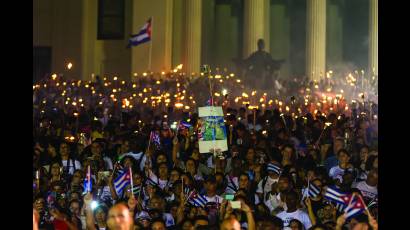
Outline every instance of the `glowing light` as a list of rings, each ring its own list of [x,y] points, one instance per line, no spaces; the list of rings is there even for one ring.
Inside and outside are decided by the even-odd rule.
[[[55,80],[57,78],[57,74],[52,74],[51,78],[52,76],[52,80]]]
[[[67,69],[70,70],[73,66],[73,64],[71,62],[67,64]]]

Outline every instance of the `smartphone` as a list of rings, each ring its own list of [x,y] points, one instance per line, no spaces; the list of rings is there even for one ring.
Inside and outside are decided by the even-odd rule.
[[[234,209],[240,209],[241,207],[241,202],[239,201],[230,201],[231,207]]]
[[[224,198],[225,199],[229,201],[232,201],[234,199],[234,195],[232,194],[226,194]]]

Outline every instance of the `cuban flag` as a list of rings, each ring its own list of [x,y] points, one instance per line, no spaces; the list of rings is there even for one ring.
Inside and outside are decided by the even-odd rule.
[[[183,130],[188,128],[188,129],[193,126],[189,123],[184,121],[180,121],[179,128],[179,129]]]
[[[133,193],[135,196],[139,196],[141,191],[141,186],[134,186],[133,189]]]
[[[114,186],[117,193],[117,194],[121,194],[126,186],[130,184],[131,177],[130,174],[130,170],[124,170],[114,181]]]
[[[267,166],[267,170],[268,172],[272,172],[278,174],[279,176],[281,172],[281,168],[278,166],[272,163],[268,163]]]
[[[154,143],[158,149],[159,148],[160,148],[161,145],[159,133],[158,133],[155,131],[151,131],[150,136],[150,141]]]
[[[213,98],[211,96],[206,102],[206,106],[213,106],[214,104]]]
[[[352,196],[341,192],[335,188],[329,187],[326,190],[325,194],[325,198],[329,200],[329,201],[333,201],[342,204],[348,204],[350,200],[351,197]]]
[[[199,194],[195,191],[194,190],[188,199],[188,202],[196,207],[200,207],[204,208],[208,201],[207,200],[205,196]]]
[[[308,197],[316,198],[320,193],[321,192],[320,188],[319,188],[312,183],[309,183],[308,188]]]
[[[151,22],[151,18],[148,19],[148,20],[140,30],[139,33],[135,34],[136,35],[131,35],[131,37],[129,40],[128,48],[132,46],[136,46],[143,43],[147,42],[151,40],[151,28],[152,24]]]
[[[352,201],[351,202],[350,206],[347,206],[344,210],[344,211],[346,214],[346,219],[348,219],[354,216],[358,215],[364,211],[366,206],[366,204],[362,202],[364,201],[357,196],[354,196]]]
[[[91,170],[90,165],[88,165],[86,176],[84,180],[84,193],[90,192],[92,191],[92,187]]]

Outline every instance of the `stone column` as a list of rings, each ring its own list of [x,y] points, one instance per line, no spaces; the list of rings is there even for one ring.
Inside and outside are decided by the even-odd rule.
[[[325,77],[326,67],[326,0],[307,0],[307,25],[306,48],[306,75],[310,77],[311,80],[320,80],[320,77]]]
[[[185,23],[185,41],[184,64],[184,68],[187,74],[196,73],[197,75],[200,71],[201,59],[201,37],[202,5],[202,0],[185,0],[185,14],[186,18]]]
[[[249,56],[249,55],[257,50],[257,39],[266,39],[265,28],[265,12],[266,0],[245,0],[244,3],[244,44],[243,57],[245,58]]]
[[[378,75],[378,0],[370,0],[370,4],[369,6],[370,10],[369,15],[369,72],[372,74]]]

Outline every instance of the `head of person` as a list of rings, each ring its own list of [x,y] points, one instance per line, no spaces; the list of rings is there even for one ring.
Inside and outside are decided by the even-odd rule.
[[[156,164],[158,164],[158,165],[162,163],[167,163],[167,158],[165,153],[162,152],[158,154],[156,160]]]
[[[283,220],[275,216],[269,216],[264,222],[261,229],[264,230],[282,230],[284,226]]]
[[[186,168],[187,172],[191,173],[194,177],[197,172],[197,168],[196,161],[192,158],[188,158],[185,165],[186,165]]]
[[[345,149],[341,149],[337,152],[337,156],[339,163],[340,164],[348,164],[350,160],[350,153]]]
[[[295,150],[293,146],[288,144],[286,145],[284,145],[281,151],[282,157],[285,159],[293,161],[295,156],[294,157],[295,153]]]
[[[44,198],[40,196],[36,199],[35,198],[34,207],[38,213],[41,213],[45,211],[46,202]]]
[[[250,179],[248,174],[246,173],[241,173],[241,175],[239,177],[239,188],[241,189],[245,189],[246,191],[249,187],[250,183]]]
[[[278,183],[278,188],[281,193],[284,192],[289,191],[293,188],[291,178],[290,180],[289,176],[285,175],[281,175],[279,178]]]
[[[298,220],[296,219],[292,219],[289,223],[289,228],[290,226],[291,230],[303,230],[304,228],[303,224]]]
[[[338,153],[340,149],[344,148],[344,139],[342,137],[339,137],[335,138],[335,139],[333,143],[333,149],[334,153]]]
[[[80,183],[83,182],[83,175],[82,170],[80,170],[78,169],[74,171],[72,178],[72,184],[78,185],[82,184]]]
[[[50,168],[51,168],[50,172],[51,176],[59,176],[61,171],[60,172],[62,165],[60,162],[54,161],[56,162],[51,163]]]
[[[50,143],[48,143],[47,148],[46,150],[48,155],[51,157],[55,157],[57,155],[56,146]]]
[[[74,199],[69,202],[69,209],[72,215],[79,217],[80,217],[81,213],[81,204],[79,200],[78,199]]]
[[[369,147],[365,145],[361,147],[360,150],[360,161],[362,162],[366,162],[367,159],[369,155]]]
[[[63,157],[69,157],[70,151],[70,146],[67,144],[69,143],[63,142],[60,145],[59,150],[60,156]]]
[[[232,165],[232,168],[235,170],[240,170],[242,167],[242,161],[239,157],[235,157],[233,158],[232,159],[232,163],[231,161]]]
[[[368,174],[367,176],[366,183],[367,184],[371,186],[377,186],[378,182],[378,173],[377,169],[372,169]]]
[[[150,229],[153,230],[166,230],[166,226],[164,220],[160,218],[157,218],[153,220],[152,219]]]
[[[216,192],[216,180],[215,176],[211,175],[209,175],[205,182],[205,188],[207,193],[211,193],[212,194]]]
[[[109,229],[126,230],[130,230],[133,225],[133,218],[130,214],[128,207],[124,204],[122,202],[111,207],[108,213],[108,217],[107,224],[109,228]]]
[[[170,172],[170,179],[171,183],[175,183],[176,181],[180,180],[181,171],[177,168],[173,168]]]
[[[194,220],[194,227],[195,229],[199,227],[204,227],[209,226],[209,222],[208,217],[203,215],[198,215],[200,216],[196,216],[196,218]]]
[[[378,156],[370,155],[366,162],[365,170],[370,171],[372,169],[376,169],[377,171],[378,167]]]
[[[259,52],[260,51],[264,50],[265,46],[265,43],[263,39],[258,39],[257,44]]]
[[[182,230],[191,230],[193,227],[193,222],[191,221],[192,220],[187,218],[182,221],[182,225],[181,226]]]
[[[239,222],[236,218],[232,217],[231,217],[224,219],[221,225],[220,230],[240,230],[241,228],[241,226]]]
[[[253,163],[255,160],[255,150],[253,148],[249,148],[246,154],[246,161],[249,163]]]
[[[163,198],[162,198],[158,196],[155,196],[149,200],[149,208],[152,209],[157,209],[163,211],[164,211],[165,207],[164,201]]]
[[[167,178],[168,176],[168,168],[167,163],[163,162],[159,164],[158,167],[158,176],[161,178]]]
[[[100,143],[95,141],[91,144],[90,149],[93,157],[101,157],[102,151],[102,147]]]
[[[99,205],[94,211],[95,220],[99,223],[102,223],[107,221],[107,209],[105,205]]]
[[[285,193],[285,202],[287,207],[289,211],[295,210],[297,209],[297,205],[299,202],[299,197],[297,193],[295,191],[291,190],[291,191]]]
[[[125,140],[122,141],[120,148],[121,153],[126,153],[130,152],[130,143],[129,141],[125,139]]]

